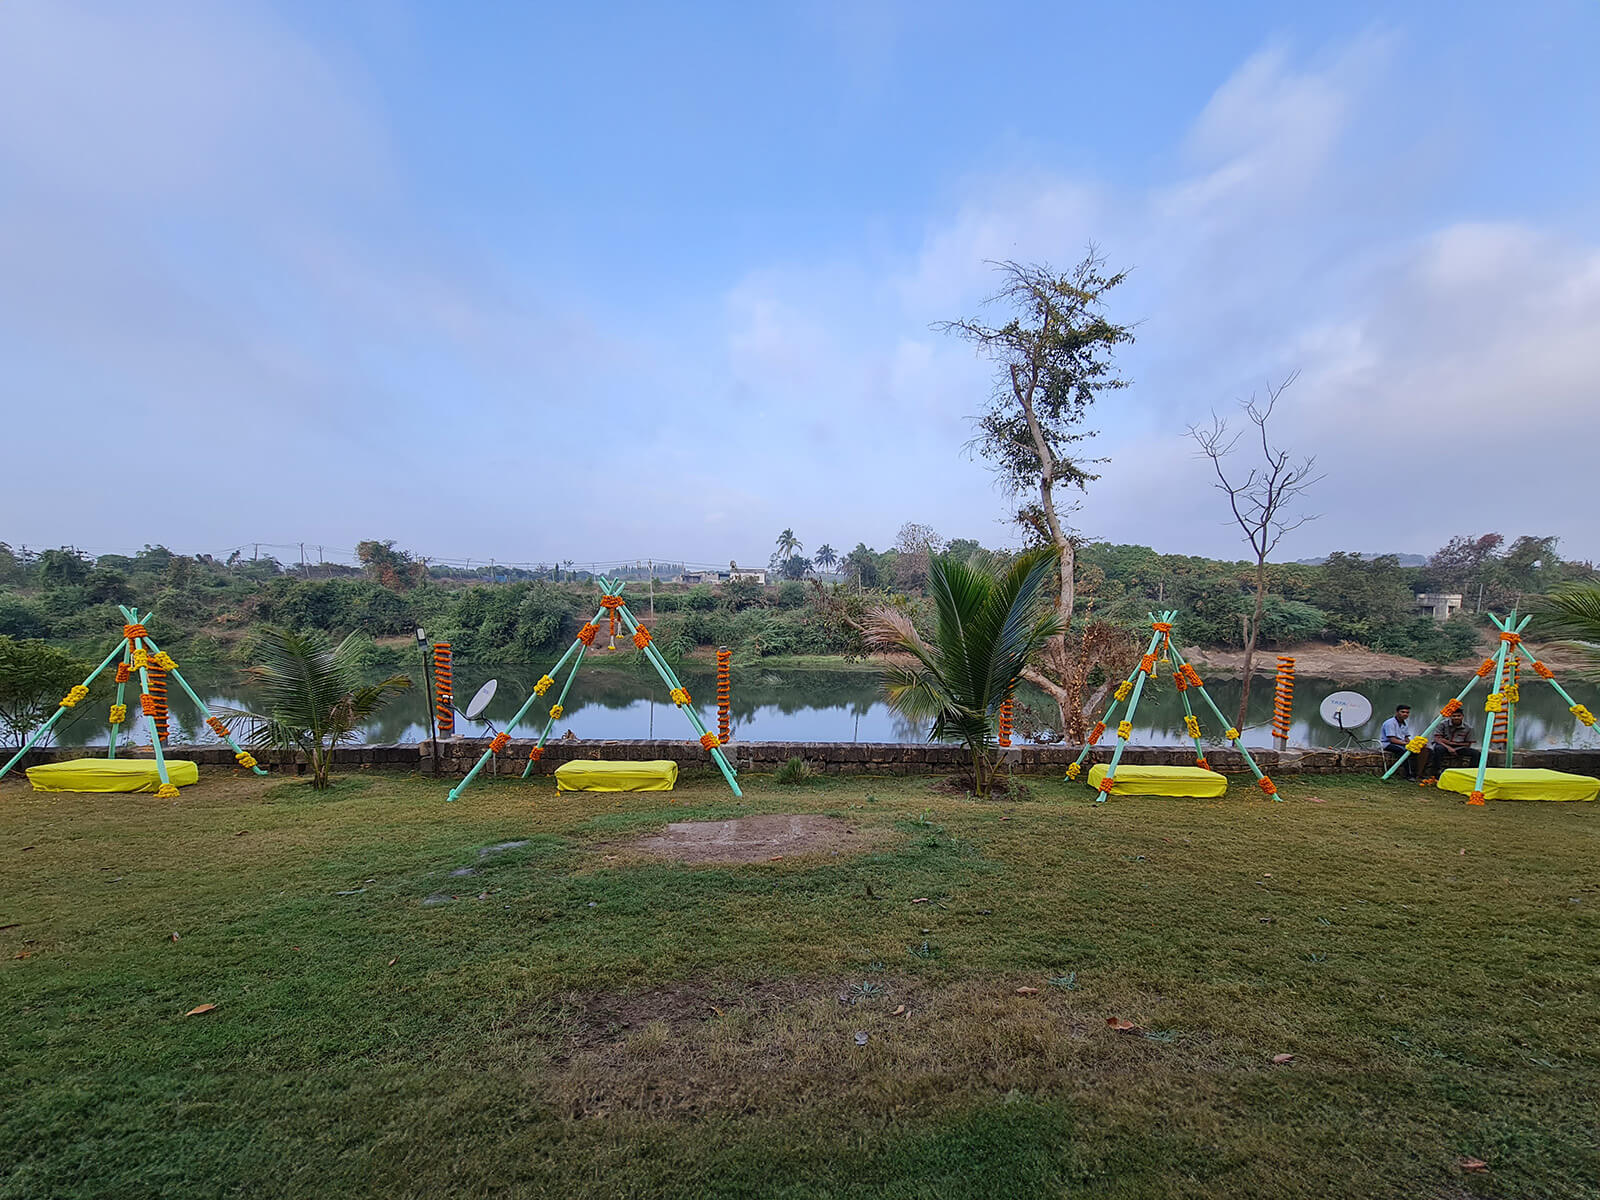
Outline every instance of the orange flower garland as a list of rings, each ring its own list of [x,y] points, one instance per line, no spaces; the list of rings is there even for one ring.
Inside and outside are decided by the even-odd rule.
[[[1210,770],[1210,765],[1208,761],[1205,757],[1197,757],[1195,760],[1195,765],[1201,769],[1206,770]]]
[[[131,677],[131,663],[124,662],[118,665],[115,674],[115,682],[120,683],[127,683]]]
[[[586,622],[577,635],[577,640],[587,647],[592,647],[595,638],[599,631],[599,626],[592,622]]]
[[[497,754],[502,752],[509,743],[510,738],[508,733],[500,732],[491,740],[489,748],[491,752]]]
[[[1473,791],[1466,802],[1468,805],[1481,806],[1485,803],[1482,791]]]
[[[1258,785],[1265,795],[1276,795],[1278,790],[1270,777],[1264,775],[1257,781]]]
[[[1485,658],[1476,671],[1476,675],[1481,678],[1487,678],[1494,673],[1497,661],[1493,658]]]
[[[530,749],[528,756],[529,760],[535,762],[540,761],[544,754],[544,746],[536,745]]]
[[[1115,778],[1109,774],[1104,776],[1098,786],[1098,790],[1104,794],[1110,794],[1115,786]]]
[[[636,648],[640,650],[646,649],[652,643],[652,637],[646,628],[641,625],[637,627],[633,635],[633,642]]]
[[[131,641],[136,638],[142,638],[147,636],[147,632],[146,627],[141,624],[128,624],[124,626],[124,637]]]
[[[1514,646],[1520,644],[1522,640],[1521,635],[1513,632],[1502,632],[1499,636],[1501,641]]]
[[[206,718],[206,724],[219,739],[226,739],[228,735],[228,730],[225,724],[213,716]]]
[[[1203,686],[1203,681],[1194,668],[1189,663],[1185,663],[1180,667],[1185,679],[1191,687],[1199,688]]]
[[[1460,699],[1452,698],[1440,709],[1440,716],[1448,719],[1464,711]]]
[[[1554,672],[1540,660],[1534,660],[1531,665],[1535,673],[1542,678],[1548,680],[1554,678]]]
[[[1140,670],[1146,674],[1153,673],[1155,666],[1155,654],[1145,654],[1140,661]]]
[[[707,732],[700,737],[700,744],[709,751],[716,748],[719,744],[719,739],[717,733]]]
[[[1102,721],[1096,723],[1091,732],[1089,739],[1090,744],[1098,742],[1105,732],[1106,728],[1106,724]]]
[[[622,606],[624,602],[622,596],[612,595],[604,595],[601,599],[601,603],[603,608],[613,611]]]
[[[151,695],[147,693],[141,693],[140,698],[141,711],[144,716],[156,716],[156,707],[155,698]]]

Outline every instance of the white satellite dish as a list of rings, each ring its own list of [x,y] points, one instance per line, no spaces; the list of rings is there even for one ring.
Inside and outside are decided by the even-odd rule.
[[[492,700],[497,690],[497,680],[491,678],[477,692],[464,710],[464,716],[470,720],[475,719],[479,716]]]
[[[1321,703],[1319,710],[1323,722],[1345,731],[1355,730],[1365,725],[1372,718],[1372,704],[1366,697],[1354,691],[1340,691],[1328,695]]]

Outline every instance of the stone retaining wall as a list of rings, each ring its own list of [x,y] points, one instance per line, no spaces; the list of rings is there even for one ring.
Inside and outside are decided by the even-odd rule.
[[[746,742],[735,740],[724,749],[738,771],[771,772],[793,757],[803,758],[820,771],[832,774],[903,775],[957,773],[965,764],[965,752],[959,747],[935,744],[786,742]],[[550,742],[535,773],[550,774],[562,763],[576,759],[646,760],[669,759],[688,767],[711,767],[710,755],[697,743],[678,740],[576,740]],[[1273,775],[1375,773],[1382,771],[1383,757],[1379,751],[1319,749],[1277,751],[1251,748],[1262,769]],[[434,759],[430,742],[342,747],[335,752],[335,766],[342,771],[360,767],[434,772]],[[1012,768],[1023,773],[1060,774],[1077,755],[1076,747],[1028,745],[1005,751]],[[1518,753],[1518,765],[1600,775],[1600,750],[1539,750]],[[446,776],[463,776],[486,748],[486,740],[458,738],[439,741],[439,769]],[[1191,765],[1194,757],[1187,747],[1129,746],[1122,761],[1140,765]],[[204,766],[234,766],[232,754],[225,745],[166,747],[169,757],[190,759]],[[103,748],[55,748],[32,751],[13,772],[37,763],[103,755]],[[513,740],[497,762],[498,772],[521,772],[533,740]],[[1209,748],[1206,757],[1216,769],[1230,773],[1245,771],[1242,756],[1232,749]],[[266,753],[258,756],[266,768],[297,772],[304,771],[303,756]],[[1110,748],[1097,749],[1091,761],[1108,761]],[[149,758],[148,750],[132,756]]]

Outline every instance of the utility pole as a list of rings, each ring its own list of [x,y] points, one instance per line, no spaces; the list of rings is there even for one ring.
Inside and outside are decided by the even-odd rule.
[[[305,555],[305,546],[304,542],[299,542],[300,555],[300,559],[303,577],[309,579],[309,575]]]
[[[259,550],[259,543],[253,543],[253,548],[252,561],[254,562],[258,560]]]
[[[655,615],[654,610],[653,597],[653,593],[655,578],[653,559],[649,563],[650,578],[649,583],[649,609],[650,617],[653,621]]]

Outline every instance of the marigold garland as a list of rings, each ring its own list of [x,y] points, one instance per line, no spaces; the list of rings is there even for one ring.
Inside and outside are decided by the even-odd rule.
[[[1225,738],[1230,741],[1238,741],[1241,732],[1235,727],[1228,727],[1225,731]]]
[[[1427,739],[1419,735],[1411,737],[1406,743],[1406,750],[1413,755],[1419,754],[1427,747]]]
[[[717,733],[707,732],[700,737],[700,743],[705,749],[710,750],[715,749],[720,743]]]
[[[577,635],[577,640],[587,647],[592,647],[595,638],[599,631],[599,626],[592,622],[586,622]]]
[[[1119,702],[1125,701],[1129,698],[1133,686],[1131,680],[1123,680],[1114,691],[1114,699]]]
[[[84,685],[80,684],[73,686],[65,696],[58,702],[58,707],[69,709],[88,696],[90,690]]]
[[[543,675],[535,685],[533,690],[535,695],[542,697],[553,685],[554,681],[552,677],[548,675]]]
[[[541,760],[544,754],[544,747],[540,745],[535,745],[530,750],[528,756],[529,760],[536,762]]]
[[[1263,775],[1258,779],[1257,784],[1264,794],[1269,795],[1276,795],[1278,791],[1277,787],[1268,776]]]
[[[1482,806],[1484,803],[1484,794],[1480,791],[1473,791],[1470,795],[1466,803],[1470,805]]]
[[[117,683],[127,683],[131,677],[131,665],[126,662],[118,664],[114,679]]]
[[[1596,718],[1583,704],[1573,704],[1569,710],[1577,719],[1581,723],[1587,727],[1595,726]]]
[[[1520,702],[1520,684],[1513,682],[1503,686],[1503,695],[1507,704],[1514,704]]]
[[[1095,723],[1089,739],[1090,745],[1098,742],[1103,735],[1106,729],[1106,724],[1102,721]]]
[[[561,719],[564,714],[564,708],[562,704],[558,703],[549,708],[549,716],[552,721]]]
[[[1201,732],[1198,720],[1194,715],[1186,715],[1184,719],[1184,723],[1186,731],[1189,737],[1196,739],[1200,738]]]
[[[225,724],[215,717],[206,717],[206,725],[215,733],[218,738],[225,739],[230,735]]]
[[[147,636],[147,631],[145,625],[137,624],[126,624],[124,627],[124,637],[130,640]]]
[[[1073,762],[1067,767],[1066,775],[1069,780],[1076,780],[1082,772],[1081,764],[1077,762]]]
[[[1101,779],[1098,789],[1101,793],[1110,794],[1114,787],[1116,782],[1114,777],[1108,774]]]
[[[1534,660],[1531,665],[1536,674],[1540,677],[1549,680],[1554,678],[1554,672],[1545,664],[1539,660]]]
[[[1210,765],[1208,761],[1205,757],[1197,757],[1195,760],[1195,765],[1201,769],[1206,770],[1210,770]]]
[[[161,785],[158,789],[156,793],[157,798],[170,799],[180,797],[179,789],[174,785],[169,782]]]
[[[1502,632],[1499,636],[1501,641],[1513,646],[1518,645],[1523,641],[1520,634],[1512,632]]]
[[[651,644],[652,640],[651,635],[646,628],[642,626],[637,626],[633,636],[633,642],[637,649],[643,650]]]
[[[1184,663],[1180,668],[1189,686],[1197,688],[1203,687],[1203,683],[1202,679],[1193,667],[1189,663]]]
[[[1161,621],[1152,622],[1152,629],[1163,634],[1168,634],[1172,631],[1173,627],[1172,623]]]
[[[1155,658],[1154,654],[1145,654],[1140,661],[1140,669],[1143,673],[1148,674],[1153,673],[1155,665]]]
[[[236,761],[241,768],[248,770],[254,769],[257,765],[257,760],[250,754],[244,751],[240,751],[235,754]]]
[[[1451,718],[1463,711],[1463,705],[1459,699],[1452,698],[1440,709],[1440,715],[1447,719]]]
[[[147,669],[149,665],[149,655],[147,650],[143,647],[139,647],[134,650],[133,655],[132,664],[135,669]]]
[[[489,748],[492,753],[498,754],[504,751],[510,740],[509,733],[502,732],[495,735],[489,744]]]
[[[154,696],[147,693],[141,693],[140,698],[141,711],[143,715],[152,716],[156,715],[156,705]]]
[[[686,705],[690,703],[690,696],[686,689],[682,687],[677,687],[670,690],[669,697],[674,704],[680,706]]]
[[[112,725],[119,725],[125,721],[127,717],[127,708],[126,704],[114,704],[110,706],[109,715],[109,720]]]
[[[1120,740],[1126,740],[1131,737],[1132,727],[1130,720],[1125,719],[1119,722],[1117,729],[1117,735]]]
[[[1489,694],[1486,698],[1484,707],[1486,712],[1493,713],[1498,713],[1504,711],[1504,698],[1501,692],[1495,692]]]
[[[172,671],[177,668],[177,664],[169,653],[162,651],[154,655],[152,660],[157,666],[166,671]]]
[[[602,595],[601,602],[603,608],[614,610],[621,607],[624,602],[622,596],[612,595]]]
[[[1497,661],[1493,658],[1485,658],[1475,673],[1479,678],[1487,678],[1494,673]]]
[[[1176,690],[1181,693],[1187,690],[1189,685],[1180,672],[1175,671],[1172,677]]]

